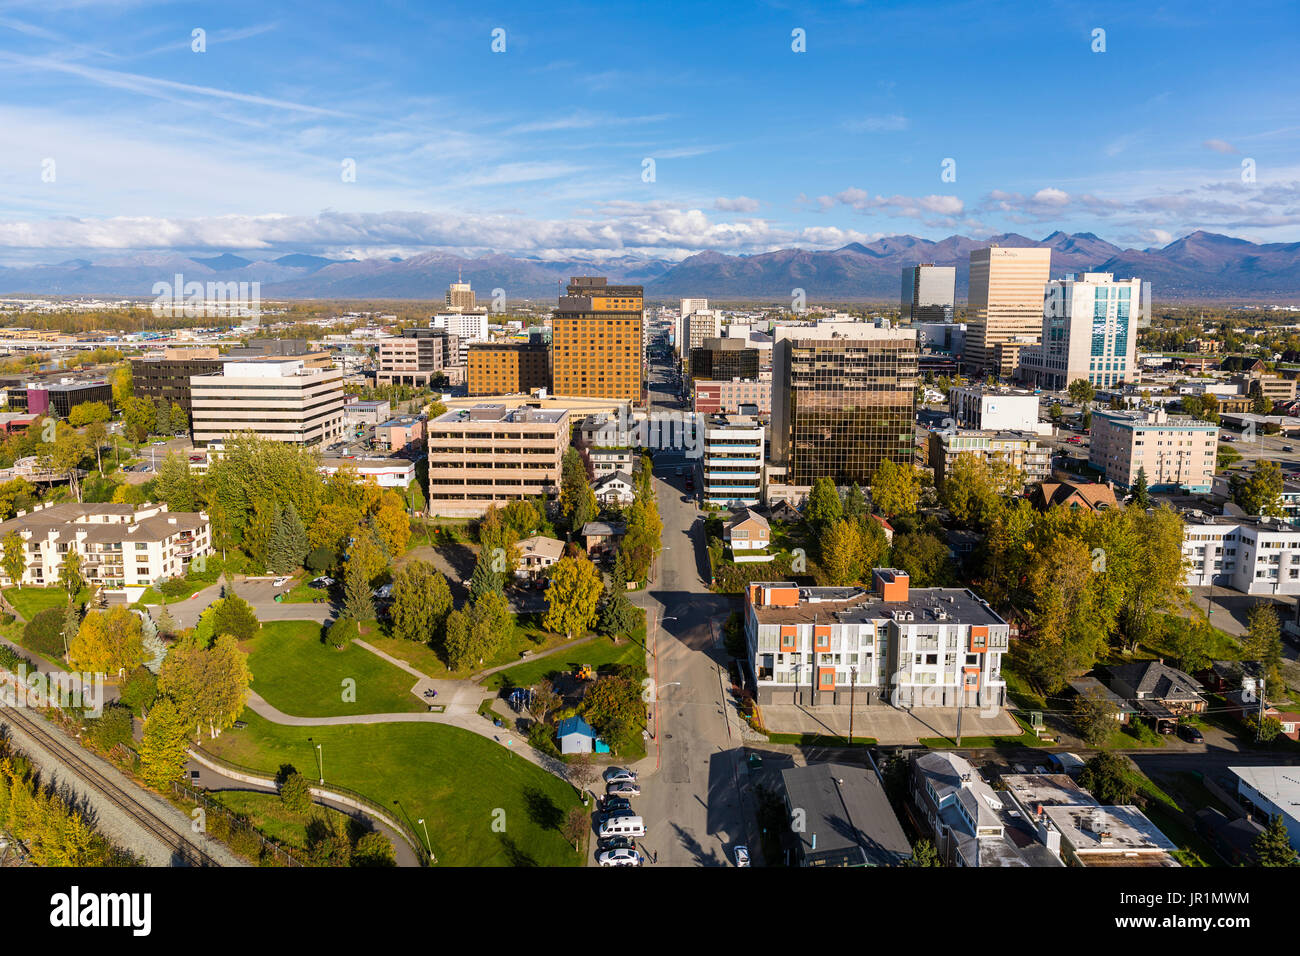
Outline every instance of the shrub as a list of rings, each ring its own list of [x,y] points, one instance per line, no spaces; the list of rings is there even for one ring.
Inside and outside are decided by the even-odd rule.
[[[279,783],[280,798],[285,808],[296,814],[303,815],[309,811],[312,805],[312,800],[309,783],[303,775],[295,770],[284,777]]]
[[[557,759],[560,755],[553,738],[551,729],[546,723],[536,722],[530,726],[528,733],[528,739],[531,747]]]
[[[161,594],[168,598],[177,598],[187,596],[189,592],[189,584],[184,578],[178,577],[173,577],[166,580],[161,583],[158,588]]]
[[[0,611],[0,626],[7,626],[11,624],[16,620],[12,613],[5,611]]]
[[[340,618],[330,625],[326,633],[326,643],[338,648],[343,648],[360,636],[359,627],[356,621],[346,618]]]
[[[87,722],[87,734],[92,744],[101,751],[107,752],[120,743],[131,747],[133,740],[133,729],[132,714],[129,707],[115,703],[104,706],[102,717]]]
[[[28,622],[23,633],[23,642],[25,646],[46,657],[61,658],[65,651],[62,631],[65,612],[63,608],[54,607],[39,612]]]

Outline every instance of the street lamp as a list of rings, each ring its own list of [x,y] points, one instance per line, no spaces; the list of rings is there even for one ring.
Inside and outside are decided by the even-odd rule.
[[[436,858],[432,850],[431,843],[428,835],[427,826],[424,818],[419,818],[418,822],[422,825],[424,832],[427,846],[431,863],[436,864]]]
[[[319,772],[319,782],[322,786],[324,782],[323,773],[323,754],[322,745],[316,742],[315,747],[317,752]],[[309,743],[314,742],[311,737],[307,738]]]

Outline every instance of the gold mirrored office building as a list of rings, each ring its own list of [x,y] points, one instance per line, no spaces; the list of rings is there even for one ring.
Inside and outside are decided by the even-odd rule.
[[[918,364],[916,333],[910,329],[882,329],[863,323],[824,323],[806,327],[776,327],[774,344],[773,401],[771,456],[774,463],[786,466],[786,484],[807,487],[822,476],[833,478],[837,485],[868,484],[884,459],[907,465],[914,459],[914,422]]]

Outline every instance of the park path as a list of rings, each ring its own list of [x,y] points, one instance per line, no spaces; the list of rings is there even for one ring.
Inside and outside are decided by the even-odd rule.
[[[468,713],[459,708],[445,712],[385,713],[315,717],[301,717],[283,713],[251,689],[246,692],[246,707],[270,722],[287,726],[312,727],[396,723],[436,723],[460,728],[491,739],[527,760],[562,779],[569,781],[567,765],[535,749],[512,730],[497,727],[476,712]]]

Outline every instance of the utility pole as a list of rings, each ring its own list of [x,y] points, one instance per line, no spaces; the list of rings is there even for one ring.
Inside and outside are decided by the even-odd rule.
[[[1263,675],[1261,674],[1258,683],[1259,711],[1257,721],[1257,730],[1256,743],[1262,742],[1262,724],[1264,719],[1265,707],[1265,703],[1264,688],[1265,684]]]
[[[957,719],[955,741],[957,747],[961,747],[961,739],[962,715],[964,699],[965,683],[965,676],[964,671],[959,671],[961,678],[958,688],[957,699]]]
[[[853,738],[853,729],[854,707],[857,667],[851,666],[850,671],[851,675],[850,696],[850,714],[848,742],[851,746]]]

